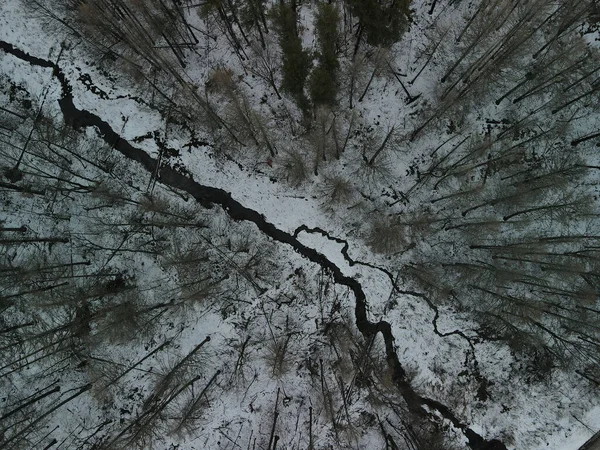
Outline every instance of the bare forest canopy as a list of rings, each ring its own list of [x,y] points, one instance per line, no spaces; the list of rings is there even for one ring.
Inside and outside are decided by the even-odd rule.
[[[486,404],[508,412],[515,401],[477,355],[505,351],[512,359],[505,371],[528,386],[556,386],[561,377],[577,380],[591,403],[600,383],[600,157],[600,58],[598,42],[600,7],[595,0],[412,0],[60,0],[12,0],[57,40],[50,54],[27,53],[3,40],[0,69],[0,392],[0,448],[168,448],[287,449],[364,448],[365,442],[391,450],[535,448],[550,433],[541,422],[535,434],[486,422]],[[290,195],[310,198],[340,238],[307,222],[294,233],[239,202],[228,192],[204,184],[199,155],[208,155],[222,167],[232,164],[282,186]],[[394,323],[418,303],[434,318],[427,331],[441,340],[456,339],[454,359],[411,365],[406,359],[421,356],[393,333],[412,324]],[[302,242],[303,233],[343,245],[343,263],[378,273],[391,288],[371,296],[359,277],[349,276],[323,251]],[[128,121],[117,102],[127,102],[160,117],[161,128],[125,140]],[[95,103],[108,105],[104,115],[78,107],[78,83]],[[456,319],[447,326],[437,328],[443,310]],[[61,420],[66,409],[81,421]],[[420,369],[432,374],[425,384],[417,373]],[[577,418],[584,405],[564,413]]]

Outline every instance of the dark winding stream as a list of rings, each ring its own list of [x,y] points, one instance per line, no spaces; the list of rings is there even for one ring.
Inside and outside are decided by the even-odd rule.
[[[58,101],[66,123],[76,129],[95,126],[106,143],[126,157],[137,162],[149,173],[158,173],[158,181],[171,187],[187,192],[206,208],[210,208],[215,204],[221,206],[233,220],[253,222],[261,231],[276,241],[292,246],[298,253],[330,272],[335,282],[349,288],[356,298],[355,314],[357,327],[364,337],[371,337],[377,333],[381,333],[384,339],[388,364],[392,368],[394,380],[409,408],[418,414],[426,415],[425,406],[437,411],[457,428],[461,430],[467,438],[469,447],[474,450],[506,450],[504,444],[495,439],[488,441],[460,421],[447,406],[435,400],[420,396],[407,381],[405,372],[400,363],[394,347],[394,339],[389,322],[383,321],[372,323],[367,318],[367,299],[360,283],[356,280],[343,274],[341,270],[323,255],[315,250],[304,245],[293,235],[278,229],[270,223],[258,212],[245,207],[224,190],[200,184],[192,179],[189,175],[185,175],[168,166],[161,165],[157,171],[158,161],[142,150],[133,146],[117,134],[109,124],[96,115],[84,110],[80,110],[74,105],[71,87],[60,67],[55,63],[31,55],[4,41],[0,41],[0,49],[30,64],[51,69],[62,86],[62,98]]]

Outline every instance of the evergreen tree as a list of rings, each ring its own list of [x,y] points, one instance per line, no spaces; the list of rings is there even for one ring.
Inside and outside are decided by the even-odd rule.
[[[282,89],[291,94],[299,106],[305,113],[308,109],[308,100],[304,92],[304,88],[311,66],[311,58],[309,52],[303,49],[301,40],[298,33],[297,23],[297,14],[295,9],[290,4],[282,3],[272,8],[272,19],[277,31],[279,35],[279,41],[282,51],[282,68],[283,72]]]
[[[359,20],[358,40],[364,35],[367,43],[374,46],[380,46],[387,47],[398,41],[405,30],[410,17],[410,10],[409,8],[411,0],[347,0],[346,2],[350,12]]]
[[[339,12],[335,5],[327,3],[319,4],[315,25],[317,38],[320,46],[320,51],[318,55],[318,65],[311,74],[309,87],[312,100],[315,105],[324,105],[331,106],[335,103],[338,87],[337,73],[339,64],[336,53],[336,45],[339,35],[338,23],[339,21]]]

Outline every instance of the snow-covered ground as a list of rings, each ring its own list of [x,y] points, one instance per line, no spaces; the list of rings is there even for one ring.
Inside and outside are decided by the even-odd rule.
[[[476,339],[476,325],[465,313],[441,306],[436,324],[441,335],[457,329],[472,340],[456,334],[442,336],[434,332],[434,310],[420,297],[396,293],[386,271],[396,275],[395,261],[371,251],[364,241],[364,212],[355,216],[352,209],[329,213],[316,187],[323,174],[294,189],[279,176],[278,160],[251,165],[243,155],[232,161],[219,155],[208,130],[197,130],[209,144],[185,149],[191,135],[185,130],[170,129],[162,114],[135,99],[144,94],[122,75],[113,73],[110,79],[88,58],[86,47],[59,25],[23,6],[18,0],[5,0],[0,6],[0,39],[36,56],[58,63],[73,88],[73,104],[102,118],[128,142],[158,130],[167,146],[181,151],[169,164],[181,164],[200,184],[223,189],[244,206],[262,214],[268,222],[291,234],[302,225],[321,229],[349,244],[348,253],[353,260],[370,264],[349,264],[341,252],[343,245],[317,233],[299,232],[299,242],[322,253],[344,273],[360,282],[367,297],[371,321],[387,320],[392,326],[398,357],[411,376],[410,383],[419,394],[447,405],[462,422],[487,439],[499,438],[511,449],[550,449],[575,450],[600,428],[599,396],[583,378],[557,368],[543,381],[530,380],[519,367],[523,364],[504,343]],[[263,284],[264,292],[257,292],[247,280],[240,279],[239,304],[227,310],[199,304],[171,317],[173,329],[157,330],[142,344],[112,345],[97,357],[131,363],[167,339],[175,344],[128,374],[129,392],[116,391],[109,398],[92,390],[48,418],[47,432],[58,426],[58,448],[78,448],[76,436],[90,436],[104,419],[127,421],[144,410],[142,406],[153,386],[146,372],[162,372],[189,353],[206,336],[212,337],[205,354],[185,375],[201,368],[203,388],[218,369],[217,388],[203,400],[205,410],[189,432],[169,434],[167,430],[154,430],[160,439],[156,448],[249,448],[257,437],[257,448],[265,448],[274,419],[284,448],[302,448],[308,444],[309,408],[313,408],[314,449],[339,445],[348,448],[385,448],[374,414],[392,415],[393,407],[373,399],[380,391],[356,380],[359,371],[340,346],[347,345],[351,353],[360,351],[360,338],[354,326],[354,300],[346,288],[336,286],[320,268],[300,257],[293,250],[259,235],[253,224],[236,224],[220,211],[194,213],[209,223],[209,233],[194,229],[178,231],[172,241],[201,240],[196,235],[208,237],[216,247],[226,248],[228,236],[247,234],[253,236],[252,251],[269,248],[269,260],[274,272]],[[394,80],[378,77],[356,110],[364,124],[402,128],[399,139],[405,139],[426,98],[433,98],[435,65],[408,88],[423,95],[422,101],[408,107]],[[27,225],[41,235],[59,232],[88,233],[101,221],[117,220],[113,212],[101,210],[92,220],[86,212],[87,199],[64,200],[63,212],[71,217],[67,225],[57,225],[48,217],[37,219],[33,214],[46,208],[46,197],[21,198],[19,208],[4,204],[3,227]],[[151,287],[144,293],[146,306],[167,301],[179,290],[176,269],[167,270],[159,256],[147,255],[116,256],[111,266],[126,266],[139,285]],[[25,87],[31,96],[56,115],[60,88],[50,70],[36,67],[0,52],[0,74]],[[413,54],[427,44],[428,3],[415,4],[415,25],[391,55],[398,67],[419,70]],[[252,104],[257,106],[264,95],[274,98],[265,86],[244,74],[221,41],[220,47],[206,62],[197,56],[187,68],[190,79],[205,80],[215,61],[230,64],[250,87]],[[399,179],[398,190],[404,190],[415,181],[406,175],[413,159],[438,147],[442,134],[431,133],[403,147],[403,153],[389,156],[395,161],[390,177]],[[6,402],[27,396],[30,380],[43,379],[34,365],[3,381]],[[139,199],[151,180],[148,175],[123,158],[115,158],[124,176],[119,181]],[[61,384],[74,389],[93,376],[73,370],[61,373]],[[329,321],[348,324],[336,343],[330,344],[321,329]],[[184,209],[190,205],[157,184],[157,194]],[[274,129],[271,133],[291,148],[308,144],[303,139],[283,138],[285,131]],[[157,158],[160,150],[151,138],[133,144]],[[336,411],[330,411],[322,384],[335,391]],[[384,367],[382,342],[375,342],[371,355]],[[84,73],[108,98],[98,95],[81,81]],[[355,388],[342,403],[337,383]],[[238,357],[248,337],[244,368],[237,370]],[[286,346],[286,360],[272,363],[280,345]],[[481,378],[486,379],[488,398],[478,399]],[[485,117],[497,117],[502,108],[494,106],[481,113]],[[470,9],[464,2],[451,13],[458,18]],[[345,172],[342,163],[332,163],[328,168],[333,174]],[[314,11],[307,7],[301,19],[309,25]],[[305,47],[313,44],[311,30],[304,34]],[[131,204],[117,211],[130,214]],[[331,425],[331,413],[336,416],[337,428]],[[215,230],[223,230],[223,236],[214,239]],[[464,444],[464,439],[454,434],[456,442]],[[386,394],[394,398],[399,396],[390,389]],[[97,138],[88,130],[90,141]],[[69,44],[61,51],[61,41]]]

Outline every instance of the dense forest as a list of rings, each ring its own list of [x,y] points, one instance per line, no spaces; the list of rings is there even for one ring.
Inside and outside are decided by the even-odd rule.
[[[71,0],[5,0],[0,10],[0,449],[362,449],[413,450],[576,449],[600,427],[600,124],[600,4],[593,0]]]

